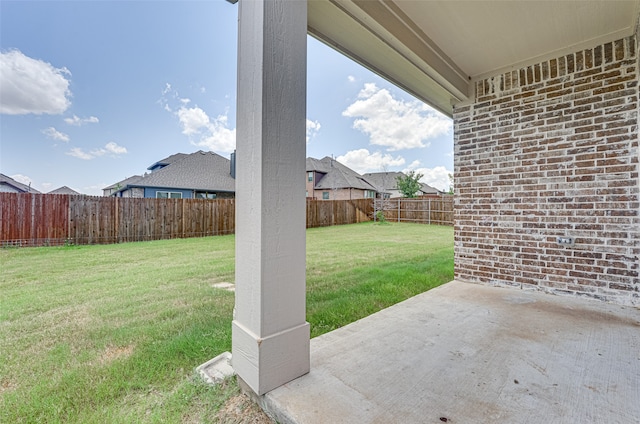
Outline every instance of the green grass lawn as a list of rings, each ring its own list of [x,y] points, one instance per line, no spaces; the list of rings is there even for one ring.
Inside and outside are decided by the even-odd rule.
[[[193,371],[196,366],[231,348],[231,324],[234,296],[232,292],[211,288],[217,282],[234,282],[234,236],[132,243],[113,245],[10,249],[0,249],[0,423],[61,422],[91,423],[122,422],[213,422],[220,406],[239,390],[233,381],[213,388],[202,383]],[[453,279],[453,228],[410,224],[365,224],[307,229],[307,319],[314,337],[340,327],[403,300]]]

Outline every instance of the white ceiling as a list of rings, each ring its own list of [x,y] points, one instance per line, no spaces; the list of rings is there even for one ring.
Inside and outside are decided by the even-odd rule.
[[[633,33],[638,15],[639,1],[441,1],[411,1],[395,0],[396,5],[417,24],[419,28],[467,74],[473,77],[482,76],[513,65],[537,63],[543,57],[556,57],[563,53],[574,52],[585,46],[618,39]]]
[[[634,33],[640,12],[640,0],[581,1],[577,0],[545,1],[519,0],[504,1],[412,0],[308,0],[309,33],[447,114],[451,114],[453,104],[464,100],[471,95],[471,81],[498,73],[502,70],[518,67],[624,37]]]

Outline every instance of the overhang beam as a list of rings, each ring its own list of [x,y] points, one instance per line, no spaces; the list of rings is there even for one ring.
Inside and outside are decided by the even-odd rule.
[[[467,99],[470,88],[469,80],[460,69],[394,4],[377,0],[371,1],[353,1],[316,0],[308,2],[308,33],[358,63],[396,85],[445,114],[451,117],[453,104]]]

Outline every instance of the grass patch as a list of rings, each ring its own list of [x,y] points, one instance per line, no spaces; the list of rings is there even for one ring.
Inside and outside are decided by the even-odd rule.
[[[231,319],[234,300],[233,293],[212,288],[212,284],[234,280],[234,236],[159,241],[98,246],[1,249],[0,312],[0,422],[78,422],[216,422],[216,413],[228,398],[237,394],[237,387],[232,381],[215,388],[204,385],[192,372],[196,366],[231,348]],[[410,224],[366,224],[313,229],[307,230],[307,317],[314,337],[347,324],[404,299],[453,279],[453,228]]]

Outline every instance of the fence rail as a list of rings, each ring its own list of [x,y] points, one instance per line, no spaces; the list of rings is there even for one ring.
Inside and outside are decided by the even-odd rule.
[[[235,200],[229,199],[208,200],[202,199],[165,199],[98,197],[79,195],[59,195],[20,193],[0,193],[0,246],[35,246],[71,244],[105,244],[125,242],[220,235],[233,233],[235,228]]]
[[[22,193],[0,193],[0,246],[38,246],[72,244],[104,244],[176,238],[199,237],[235,233],[235,199],[164,199],[97,197],[81,195],[57,195]],[[373,214],[373,205],[370,199],[347,201],[325,201],[307,200],[307,227],[338,225],[369,221]]]
[[[0,192],[0,246],[38,246],[72,244],[106,244],[126,242],[232,234],[235,230],[235,199],[164,199],[97,197],[81,195],[60,195]],[[443,198],[425,199],[393,199],[375,203],[370,199],[346,200],[306,200],[307,228],[366,222],[374,219],[378,210],[383,210],[387,220],[398,222],[415,222],[445,225],[453,225],[453,200],[448,196]]]
[[[307,228],[357,223],[371,221],[373,216],[373,203],[372,199],[343,200],[319,200],[307,199]]]
[[[375,213],[382,212],[387,221],[398,222],[409,222],[426,224],[447,225],[453,225],[453,196],[449,195],[444,196],[416,198],[399,198],[380,200],[376,200],[374,205]]]

